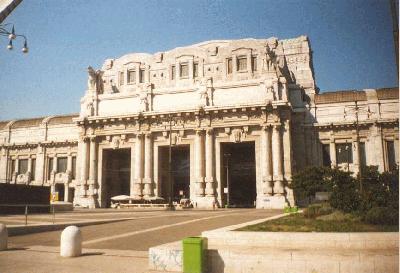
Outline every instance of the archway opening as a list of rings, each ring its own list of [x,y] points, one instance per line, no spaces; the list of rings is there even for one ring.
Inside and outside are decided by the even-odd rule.
[[[224,203],[231,207],[254,207],[256,199],[256,180],[255,147],[255,142],[243,142],[241,143],[222,143],[221,148],[223,162],[221,171],[223,180],[224,196]]]
[[[173,192],[173,201],[179,202],[180,199],[185,198],[190,199],[190,145],[180,145],[178,146],[173,146],[171,149],[171,182],[173,186],[172,190]],[[165,146],[160,148],[159,157],[160,167],[161,189],[161,195],[165,200],[169,200],[171,190],[169,180],[169,176],[168,172],[169,168],[169,146]]]
[[[130,195],[130,177],[131,155],[131,149],[117,149],[115,150],[104,150],[103,157],[103,176],[102,193],[101,191],[102,198],[101,207],[110,207],[111,203],[111,197],[119,195]]]

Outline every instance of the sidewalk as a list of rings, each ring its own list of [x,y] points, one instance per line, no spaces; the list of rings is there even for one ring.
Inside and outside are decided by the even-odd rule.
[[[5,273],[24,273],[28,272],[33,273],[55,272],[60,273],[83,273],[94,272],[98,273],[107,272],[130,272],[134,273],[157,272],[148,270],[148,251],[128,251],[116,250],[94,249],[83,249],[83,255],[79,257],[69,258],[64,258],[59,256],[59,247],[32,246],[28,248],[10,248],[4,251],[0,251],[0,272]]]

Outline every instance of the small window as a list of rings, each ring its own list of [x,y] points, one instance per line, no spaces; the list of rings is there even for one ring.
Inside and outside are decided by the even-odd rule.
[[[54,159],[53,158],[49,158],[48,161],[47,177],[48,180],[52,179],[51,178],[51,173],[53,169],[53,163]]]
[[[189,73],[188,72],[188,64],[186,63],[184,64],[180,64],[180,78],[188,78]]]
[[[120,72],[119,75],[119,84],[120,86],[124,85],[124,72]]]
[[[128,83],[131,84],[135,83],[136,81],[136,71],[134,70],[129,70],[128,73]]]
[[[227,72],[228,74],[232,74],[232,58],[228,58],[230,59],[227,59]]]
[[[193,77],[196,78],[198,77],[199,67],[198,63],[194,63],[193,66]]]
[[[72,164],[71,169],[72,167],[71,173],[72,179],[76,179],[76,156],[75,156],[73,157],[72,158]]]
[[[35,180],[36,160],[37,159],[33,158],[31,160],[31,176],[32,180]]]
[[[397,166],[396,161],[395,154],[395,150],[394,141],[386,141],[387,158],[388,166],[388,170],[391,171],[395,170]]]
[[[336,152],[337,164],[346,163],[353,163],[352,144],[353,143],[340,143],[336,144]]]
[[[61,158],[57,158],[57,173],[62,173],[66,172],[67,168],[67,157],[59,157]]]
[[[366,165],[366,158],[365,143],[360,141],[359,146],[360,152],[359,150],[360,158],[360,165],[361,167],[365,167]]]
[[[251,60],[252,60],[252,71],[257,71],[257,57],[253,56]]]
[[[175,65],[172,65],[171,68],[171,80],[174,80],[175,78],[176,69]]]
[[[322,145],[323,161],[323,166],[327,166],[330,167],[331,165],[330,148],[330,144],[324,144]]]
[[[11,172],[13,175],[15,171],[16,161],[17,160],[13,159],[11,161]]]
[[[247,58],[245,57],[239,57],[237,60],[237,70],[240,71],[246,71],[247,69]]]
[[[144,69],[140,69],[139,72],[139,81],[140,83],[144,83],[145,77],[145,71]]]
[[[18,170],[18,174],[25,174],[28,170],[28,159],[20,159],[19,162]]]

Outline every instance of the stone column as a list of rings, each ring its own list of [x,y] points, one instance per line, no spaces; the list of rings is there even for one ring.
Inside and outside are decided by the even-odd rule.
[[[203,163],[204,159],[203,154],[203,131],[201,130],[196,130],[195,141],[195,164],[196,184],[196,195],[199,196],[204,196],[205,192],[204,185],[204,172]]]
[[[68,153],[67,160],[67,174],[69,174],[68,178],[72,177],[72,157],[71,153]],[[67,202],[69,201],[69,178],[67,182],[65,185],[64,201]]]
[[[31,173],[32,175],[32,159],[31,155],[29,155],[28,162],[27,170],[28,176],[28,183],[30,183],[32,178]]]
[[[271,196],[273,193],[272,181],[272,177],[271,172],[272,174],[271,165],[271,138],[270,127],[268,126],[264,126],[262,127],[261,136],[261,162],[262,174],[263,184],[262,191],[263,189],[263,194],[267,196]]]
[[[81,187],[80,196],[82,197],[86,196],[86,186],[88,170],[88,164],[87,166],[88,160],[88,139],[85,137],[84,136],[81,140],[81,149],[80,172],[80,183]]]
[[[206,132],[206,152],[205,150],[206,156],[206,180],[205,178],[206,183],[205,194],[208,196],[215,196],[214,177],[214,149],[213,140],[214,136],[213,133],[213,129],[207,129]]]
[[[0,160],[0,183],[5,183],[7,179],[7,163],[8,159],[7,154],[7,149],[3,148],[1,149]]]
[[[284,177],[288,184],[290,184],[292,180],[292,160],[291,139],[291,129],[290,120],[286,120],[284,124],[284,129],[282,139],[283,137],[283,145]],[[294,204],[294,199],[293,190],[289,188],[286,188],[287,196],[287,198],[291,206],[295,205]]]
[[[194,63],[193,59],[190,59],[188,63],[188,67],[189,79],[191,79],[191,81],[194,77]]]
[[[361,164],[360,165],[359,150],[359,143],[356,138],[353,138],[352,146],[353,152],[353,172],[356,174],[358,174],[360,170]]]
[[[273,169],[274,189],[274,193],[280,195],[284,195],[283,176],[282,162],[281,137],[281,132],[280,134],[281,125],[276,123],[273,127],[272,132],[272,147]]]
[[[153,166],[153,141],[151,132],[149,132],[145,134],[145,139],[144,150],[145,148],[144,157],[145,157],[144,164],[144,186],[143,193],[145,197],[148,197],[153,196],[153,188],[152,190],[153,182],[152,168]]]
[[[292,164],[291,166],[292,161],[291,142],[291,130],[290,121],[286,120],[284,124],[284,129],[282,139],[283,137],[283,143],[284,171],[284,176],[287,181],[291,181],[292,177]]]
[[[97,163],[97,144],[96,137],[92,137],[90,140],[90,152],[89,171],[89,182],[88,180],[89,188],[89,195],[94,195],[95,193],[94,191],[96,187],[96,181],[97,183],[96,175],[97,167],[96,169]]]
[[[44,175],[45,173],[45,148],[39,144],[37,148],[36,161],[36,172],[35,170],[36,176],[36,181],[41,183],[41,184],[45,183]]]
[[[143,163],[143,134],[139,133],[136,137],[135,154],[135,177],[134,192],[134,196],[136,197],[140,197],[143,195],[142,188],[143,168],[142,169]]]
[[[232,75],[233,79],[236,79],[237,69],[237,57],[238,56],[234,55],[232,57]]]
[[[370,129],[372,131],[371,134],[371,139],[373,148],[373,152],[369,152],[369,154],[373,153],[373,158],[375,158],[375,165],[377,165],[380,172],[386,171],[385,170],[385,156],[383,147],[382,130],[379,124],[375,123]]]
[[[337,166],[336,159],[336,151],[335,142],[333,138],[331,138],[330,143],[330,153],[331,163],[331,167],[333,168]]]
[[[135,168],[135,160],[136,156],[135,151],[136,151],[135,146],[136,144],[131,147],[131,152],[130,157],[131,161],[130,166],[130,196],[133,197],[135,196],[135,181],[136,177]]]

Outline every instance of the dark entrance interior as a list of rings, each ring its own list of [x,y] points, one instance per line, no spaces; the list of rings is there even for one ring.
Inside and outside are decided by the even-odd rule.
[[[103,173],[102,196],[102,207],[110,207],[111,201],[111,197],[119,195],[130,195],[130,181],[131,149],[118,149],[116,150],[104,150],[103,159]]]
[[[255,157],[255,146],[254,142],[245,142],[241,143],[222,143],[222,155],[223,161],[221,173],[224,183],[224,188],[228,187],[229,194],[223,194],[225,203],[232,207],[254,207],[254,202],[256,199],[256,180]],[[229,198],[229,204],[227,203]]]
[[[58,183],[56,184],[55,185],[55,191],[58,192],[58,201],[64,201],[65,189],[65,185],[63,184]]]
[[[178,201],[182,198],[190,198],[190,145],[180,145],[172,147],[171,152],[171,181],[173,184],[173,200]],[[160,167],[161,189],[161,194],[168,202],[170,194],[170,186],[168,178],[169,147],[160,147],[159,156]]]

